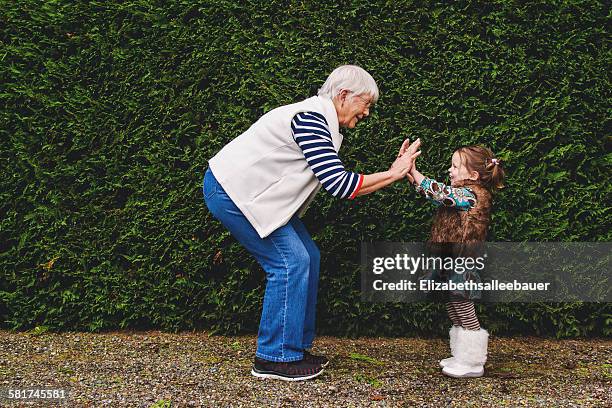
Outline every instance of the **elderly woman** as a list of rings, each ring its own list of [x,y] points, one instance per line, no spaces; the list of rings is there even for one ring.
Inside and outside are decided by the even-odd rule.
[[[321,186],[336,198],[350,199],[373,192],[405,177],[411,167],[413,159],[418,155],[419,139],[411,145],[405,141],[395,162],[387,171],[365,175],[347,171],[338,155],[344,137],[339,132],[339,126],[353,128],[368,115],[371,105],[378,100],[379,90],[372,76],[360,67],[347,65],[334,69],[316,96],[294,104],[278,107],[265,114],[246,131],[223,147],[210,161],[203,182],[204,199],[210,211],[257,260],[265,271],[267,280],[258,335],[257,349],[252,374],[258,377],[297,381],[319,376],[329,361],[324,357],[309,353],[315,336],[315,314],[321,254],[300,219]]]

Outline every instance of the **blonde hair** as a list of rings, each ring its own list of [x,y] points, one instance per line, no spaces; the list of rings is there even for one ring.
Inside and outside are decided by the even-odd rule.
[[[479,175],[479,179],[489,190],[503,188],[503,182],[505,177],[505,173],[500,160],[495,157],[492,151],[487,147],[476,145],[464,146],[456,150],[460,157],[463,163],[469,171],[476,171]]]

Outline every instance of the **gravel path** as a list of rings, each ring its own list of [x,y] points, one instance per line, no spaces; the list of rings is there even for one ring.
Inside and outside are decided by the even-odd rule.
[[[447,356],[447,342],[443,339],[401,338],[353,338],[317,337],[314,351],[328,356],[332,360],[324,373],[315,380],[295,383],[258,379],[249,375],[255,348],[255,336],[210,336],[205,332],[172,334],[157,331],[139,332],[34,334],[0,331],[0,388],[6,388],[66,387],[70,394],[64,406],[84,407],[117,406],[144,407],[226,407],[455,407],[518,407],[612,407],[612,341],[603,339],[575,340],[557,340],[534,338],[499,338],[492,335],[485,377],[470,380],[444,378],[437,365],[438,360]],[[44,406],[41,401],[13,403],[3,400],[1,406]],[[53,402],[45,406],[58,406],[58,402]]]

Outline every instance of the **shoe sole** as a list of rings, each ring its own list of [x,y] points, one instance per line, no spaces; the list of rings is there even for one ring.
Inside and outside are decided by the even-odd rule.
[[[320,370],[320,371],[314,374],[308,376],[290,377],[285,376],[277,374],[273,372],[262,372],[252,369],[251,374],[256,377],[260,378],[264,378],[275,379],[286,381],[299,381],[308,380],[316,377],[323,373],[324,370]]]
[[[484,370],[479,372],[472,372],[460,375],[458,375],[446,372],[443,369],[442,373],[447,376],[449,377],[456,378],[475,378],[482,377],[484,374]]]
[[[440,360],[439,365],[441,368],[445,368],[448,364],[449,363],[442,363],[442,360],[441,362]]]

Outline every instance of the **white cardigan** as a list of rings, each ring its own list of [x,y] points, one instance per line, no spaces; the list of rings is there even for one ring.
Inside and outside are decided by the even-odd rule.
[[[333,145],[337,153],[341,145],[343,137],[339,132],[339,125],[335,107],[330,99],[315,96],[300,102],[279,107],[265,114],[247,130],[222,148],[209,162],[210,169],[227,194],[250,222],[261,238],[264,238],[280,227],[286,224],[295,213],[302,216],[318,191],[321,185],[308,164],[301,149],[292,137],[291,120],[297,113],[311,111],[318,112],[326,118],[332,137]]]

